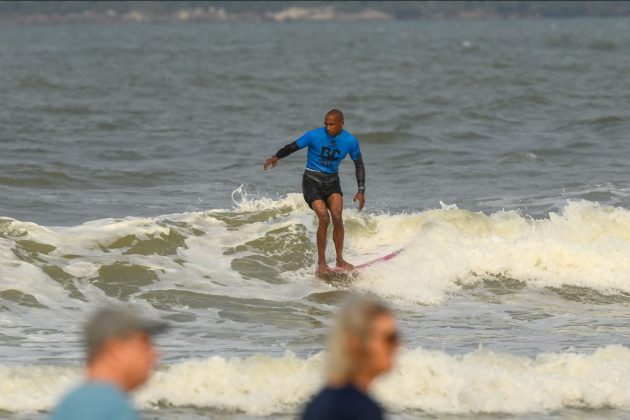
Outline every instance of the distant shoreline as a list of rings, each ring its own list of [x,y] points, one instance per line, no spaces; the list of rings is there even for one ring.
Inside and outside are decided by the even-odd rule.
[[[146,10],[142,9],[120,10],[116,8],[99,9],[89,8],[79,11],[42,13],[35,11],[12,12],[0,9],[0,24],[85,23],[144,22],[150,23],[171,22],[195,22],[199,23],[216,22],[318,22],[335,21],[339,22],[376,21],[420,21],[452,19],[459,20],[529,19],[560,18],[623,18],[630,17],[630,3],[620,1],[617,8],[604,9],[595,14],[580,14],[576,11],[569,9],[570,14],[562,15],[537,8],[506,10],[500,12],[491,8],[485,9],[465,8],[441,11],[437,10],[430,14],[419,15],[411,13],[407,15],[397,14],[371,7],[355,10],[340,10],[333,4],[315,7],[303,7],[297,4],[287,3],[287,7],[275,10],[256,10],[231,11],[227,8],[213,6],[185,8],[164,11]]]

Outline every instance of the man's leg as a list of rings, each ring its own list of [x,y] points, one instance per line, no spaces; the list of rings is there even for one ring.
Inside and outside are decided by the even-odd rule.
[[[343,210],[343,196],[338,193],[334,193],[327,199],[327,204],[333,223],[333,238],[336,254],[336,266],[351,270],[354,267],[343,259],[343,255],[344,239],[345,233],[342,214]]]
[[[315,212],[318,218],[319,223],[317,231],[317,240],[318,264],[317,273],[323,273],[329,270],[326,260],[326,256],[325,254],[327,238],[327,230],[330,220],[328,209],[325,201],[319,199],[312,201],[312,208]]]

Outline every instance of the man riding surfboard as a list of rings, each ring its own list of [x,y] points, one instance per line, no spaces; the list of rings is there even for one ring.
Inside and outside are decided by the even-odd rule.
[[[323,127],[306,132],[297,140],[283,147],[274,155],[265,161],[264,170],[275,167],[279,160],[300,149],[308,146],[307,163],[303,177],[302,186],[304,198],[308,205],[317,215],[319,223],[317,234],[318,268],[316,273],[321,274],[330,271],[325,256],[327,237],[327,229],[331,218],[333,223],[333,241],[335,246],[337,267],[352,271],[353,266],[343,259],[344,229],[342,216],[343,208],[343,194],[341,190],[338,170],[340,162],[349,154],[355,164],[355,168],[358,190],[353,199],[358,204],[359,212],[363,209],[365,202],[365,170],[358,141],[354,136],[344,129],[344,116],[340,110],[333,109],[326,114]]]

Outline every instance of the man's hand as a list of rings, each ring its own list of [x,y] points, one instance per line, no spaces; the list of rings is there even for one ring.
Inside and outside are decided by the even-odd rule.
[[[364,207],[365,205],[365,198],[363,193],[359,191],[359,192],[356,193],[353,199],[353,202],[358,202],[358,208],[360,212]]]
[[[266,160],[264,164],[264,169],[266,172],[269,167],[274,168],[277,164],[279,160],[280,159],[276,156],[272,156],[272,157]]]

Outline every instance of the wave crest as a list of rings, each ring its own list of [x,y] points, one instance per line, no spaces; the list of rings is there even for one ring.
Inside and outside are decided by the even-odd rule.
[[[630,349],[620,346],[608,346],[595,350],[592,354],[567,353],[544,353],[532,358],[482,349],[460,356],[420,348],[402,351],[396,370],[375,385],[374,392],[390,411],[397,412],[410,410],[441,414],[497,413],[516,414],[557,410],[565,408],[630,408]],[[190,406],[259,415],[279,413],[295,413],[322,384],[323,352],[308,358],[301,358],[291,354],[276,358],[262,355],[227,359],[218,356],[203,360],[186,361],[163,367],[155,374],[147,386],[134,397],[141,408],[149,409],[161,406],[183,407]],[[15,412],[50,410],[61,395],[80,380],[80,369],[73,367],[45,366],[0,366],[0,409]]]

